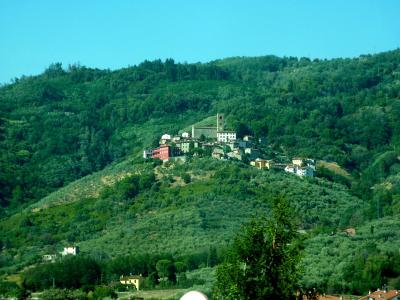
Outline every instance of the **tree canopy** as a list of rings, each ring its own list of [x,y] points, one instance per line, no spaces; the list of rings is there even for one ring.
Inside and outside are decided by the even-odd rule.
[[[284,198],[277,198],[271,218],[261,217],[255,218],[241,229],[233,242],[230,254],[225,262],[217,268],[215,291],[215,299],[261,299],[293,299],[298,287],[299,270],[298,266],[300,255],[300,250],[297,241],[297,227],[294,221],[293,214]]]

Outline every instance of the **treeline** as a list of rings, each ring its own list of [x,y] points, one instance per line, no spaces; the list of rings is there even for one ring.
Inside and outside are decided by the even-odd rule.
[[[64,258],[54,263],[46,263],[40,264],[23,272],[23,286],[30,291],[37,291],[51,288],[82,289],[85,291],[94,290],[95,286],[106,285],[119,286],[120,276],[139,275],[143,276],[143,281],[140,288],[153,288],[157,286],[168,287],[178,286],[183,287],[189,287],[196,283],[202,283],[200,280],[186,279],[186,271],[191,271],[203,267],[213,267],[222,260],[223,253],[212,247],[206,251],[178,257],[174,257],[171,255],[150,255],[144,254],[121,256],[111,259],[98,261],[88,256],[73,256]]]
[[[368,169],[381,154],[396,149],[400,142],[400,94],[397,84],[400,75],[400,52],[396,50],[352,59],[314,60],[302,58],[268,56],[255,58],[234,58],[216,61],[206,64],[179,64],[170,59],[146,61],[136,66],[114,71],[92,69],[77,65],[63,69],[61,64],[53,64],[39,76],[22,78],[0,88],[0,203],[2,207],[14,208],[38,199],[76,179],[103,168],[112,162],[131,154],[138,153],[164,131],[175,133],[180,129],[217,112],[225,113],[228,126],[258,136],[267,137],[270,148],[289,156],[305,156],[337,162],[351,173],[355,179],[351,184],[353,193],[369,201],[374,195],[370,186],[387,179],[374,176]],[[390,177],[398,168],[398,160],[384,170]]]
[[[0,207],[14,207],[38,199],[76,179],[101,169],[113,161],[143,147],[141,133],[131,129],[127,132],[124,128],[134,125],[140,125],[152,118],[165,118],[166,113],[171,117],[189,110],[205,112],[209,110],[212,96],[200,93],[173,95],[153,91],[162,82],[170,82],[184,80],[215,81],[227,79],[227,74],[221,68],[214,65],[199,65],[176,64],[171,58],[163,62],[159,60],[151,62],[146,61],[137,66],[115,72],[103,71],[74,65],[64,70],[60,64],[53,64],[39,77],[24,77],[0,89],[0,181],[2,188],[0,192]]]
[[[343,277],[347,283],[346,285],[342,286],[338,282],[334,283],[334,288],[338,291],[359,295],[365,294],[370,290],[376,290],[388,285],[396,289],[400,289],[400,253],[397,251],[379,251],[375,244],[371,243],[367,251],[367,249],[357,254],[353,259],[352,263],[349,264],[345,270]]]
[[[227,162],[198,157],[183,164],[167,163],[156,168],[157,162],[150,161],[130,166],[123,174],[131,174],[118,179],[111,185],[101,186],[99,196],[76,200],[83,196],[79,194],[66,205],[53,205],[36,213],[27,211],[15,215],[0,222],[0,245],[5,246],[0,253],[0,267],[6,267],[16,263],[20,260],[34,262],[22,249],[29,246],[34,246],[54,253],[54,247],[65,241],[71,244],[93,240],[95,248],[115,254],[120,254],[124,251],[112,246],[99,237],[108,234],[118,243],[121,239],[126,244],[146,246],[146,250],[154,249],[153,240],[147,238],[157,232],[157,244],[160,243],[170,251],[178,249],[184,253],[197,247],[192,241],[200,242],[196,237],[202,236],[208,244],[225,243],[236,228],[256,210],[268,211],[270,197],[281,194],[286,195],[298,213],[302,228],[307,229],[322,227],[328,232],[347,226],[358,226],[365,220],[359,199],[350,196],[345,188],[319,179],[301,180],[283,173],[261,172],[257,169],[239,162]],[[63,190],[63,194],[59,194],[54,201],[70,196],[71,190]],[[74,191],[83,189],[91,183],[82,182],[79,186],[72,187]],[[98,180],[109,177],[109,175],[99,174]],[[224,236],[222,240],[216,241],[214,235]],[[20,251],[22,256],[17,255],[13,251]],[[139,171],[141,175],[132,174]]]

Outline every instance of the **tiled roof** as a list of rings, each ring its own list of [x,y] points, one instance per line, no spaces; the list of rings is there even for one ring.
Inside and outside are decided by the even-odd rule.
[[[398,296],[399,296],[399,291],[395,290],[390,290],[386,292],[382,290],[378,290],[366,296],[360,298],[359,300],[367,300],[371,298],[373,299],[380,300],[389,300],[393,299]]]

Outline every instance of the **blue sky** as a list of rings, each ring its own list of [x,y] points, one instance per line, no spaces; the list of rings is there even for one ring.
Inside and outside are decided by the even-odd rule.
[[[91,67],[115,69],[139,63],[146,59],[167,58],[171,57],[180,62],[203,62],[231,56],[255,56],[271,54],[282,56],[305,56],[314,58],[350,57],[400,48],[400,0],[278,0],[274,1],[262,0],[114,0],[0,0],[0,83],[10,82],[10,78],[41,73],[51,62],[62,62],[64,66],[75,63]]]

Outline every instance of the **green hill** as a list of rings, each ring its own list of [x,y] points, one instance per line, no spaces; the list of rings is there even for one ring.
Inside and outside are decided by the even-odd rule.
[[[377,262],[393,257],[387,251],[400,240],[397,234],[389,235],[391,225],[398,226],[394,220],[400,215],[399,147],[400,138],[400,50],[348,59],[316,60],[269,56],[251,58],[241,57],[228,58],[204,64],[177,64],[172,59],[147,61],[136,66],[113,71],[74,66],[63,69],[60,64],[52,64],[39,76],[20,78],[0,89],[0,272],[12,273],[39,262],[42,254],[55,253],[68,244],[78,244],[84,253],[94,257],[115,257],[136,253],[167,253],[174,256],[208,250],[213,246],[222,251],[245,221],[257,213],[268,212],[274,197],[283,193],[297,212],[300,228],[306,231],[304,280],[334,291],[363,291],[367,288],[351,280],[348,270],[355,267],[361,269],[370,264],[381,270],[390,270]],[[302,179],[286,174],[260,171],[242,163],[217,161],[207,158],[195,158],[185,164],[169,163],[163,166],[143,161],[141,155],[143,149],[155,145],[162,134],[188,130],[192,124],[208,124],[218,111],[225,114],[227,128],[236,128],[267,140],[267,144],[258,146],[268,158],[302,156],[323,161],[315,179]],[[353,238],[341,236],[337,233],[350,226],[361,232]],[[353,251],[329,250],[330,246],[338,248],[339,240]],[[318,272],[329,263],[335,264],[331,272]],[[360,253],[371,245],[371,249],[363,262]],[[387,279],[397,274],[393,270],[380,276]],[[366,270],[358,275],[357,282],[365,281]],[[350,260],[354,256],[362,261],[357,266]]]
[[[235,128],[242,123],[256,136],[266,136],[272,147],[283,148],[292,156],[302,155],[335,162],[357,178],[372,163],[375,156],[394,149],[399,143],[399,73],[400,52],[396,50],[375,55],[368,55],[352,59],[314,60],[268,56],[253,58],[231,58],[204,64],[177,64],[172,60],[147,62],[112,72],[72,65],[65,71],[60,64],[53,64],[40,76],[20,78],[13,83],[0,88],[0,178],[2,187],[0,195],[1,206],[11,209],[39,200],[50,193],[81,177],[102,169],[110,163],[149,146],[164,132],[175,133],[218,112],[225,113],[228,127]],[[354,193],[360,196],[371,197],[371,187],[355,184]]]
[[[1,205],[11,208],[38,200],[74,180],[103,168],[112,162],[152,144],[163,132],[177,132],[220,111],[226,114],[227,126],[234,128],[244,122],[256,136],[267,136],[272,145],[283,147],[292,155],[303,155],[336,162],[351,173],[360,174],[372,161],[375,155],[394,148],[399,142],[399,88],[398,83],[400,54],[398,50],[370,56],[368,55],[353,59],[314,60],[268,56],[253,58],[231,58],[204,64],[175,64],[173,60],[145,62],[140,65],[112,72],[71,65],[66,71],[58,64],[52,64],[41,76],[20,78],[13,83],[0,88],[0,131],[1,167],[0,179],[3,187],[0,195]],[[358,184],[355,193],[370,196],[370,189]]]
[[[220,247],[228,244],[240,226],[252,216],[262,212],[268,212],[273,197],[283,194],[288,198],[298,213],[301,228],[308,230],[319,227],[339,228],[361,224],[364,220],[357,210],[362,208],[362,201],[349,195],[347,190],[341,186],[320,179],[304,180],[287,174],[264,172],[239,163],[223,162],[206,158],[199,158],[185,164],[179,163],[154,168],[152,163],[134,163],[128,160],[77,181],[58,191],[18,213],[0,222],[1,233],[0,240],[8,242],[7,249],[2,255],[16,251],[21,254],[13,261],[8,261],[10,265],[31,262],[27,260],[52,251],[70,243],[79,244],[83,252],[91,254],[103,252],[109,256],[114,256],[132,252],[143,253],[171,253],[175,255],[195,252],[201,249],[207,249],[212,245]],[[140,174],[141,178],[155,173],[163,175],[154,178],[133,197],[121,196],[119,183],[130,174]],[[191,174],[191,183],[185,183],[179,179],[184,174]]]
[[[328,286],[333,289],[333,284],[345,280],[343,270],[352,267],[352,257],[361,253],[372,244],[381,252],[392,250],[400,244],[400,239],[394,226],[400,226],[390,217],[369,223],[365,218],[363,201],[351,195],[346,187],[319,178],[303,179],[289,174],[258,170],[238,162],[225,162],[207,158],[198,158],[185,163],[169,163],[163,166],[156,166],[150,162],[137,162],[128,159],[75,182],[52,194],[24,210],[0,221],[0,240],[5,241],[6,248],[0,254],[2,271],[9,273],[41,261],[41,255],[60,251],[62,247],[70,244],[79,245],[82,253],[93,257],[112,258],[135,254],[167,254],[176,257],[207,251],[212,247],[222,249],[229,244],[241,225],[257,214],[268,213],[275,196],[284,195],[295,209],[299,223],[299,229],[305,230],[307,238],[305,246],[303,282],[307,285]],[[139,178],[148,178],[134,197],[127,197],[122,182],[140,173]],[[356,237],[348,236],[341,232],[348,227],[356,227]],[[190,174],[191,181],[186,184],[182,179],[183,174]],[[336,266],[328,271],[321,272],[327,265]],[[372,224],[375,232],[369,232]]]

